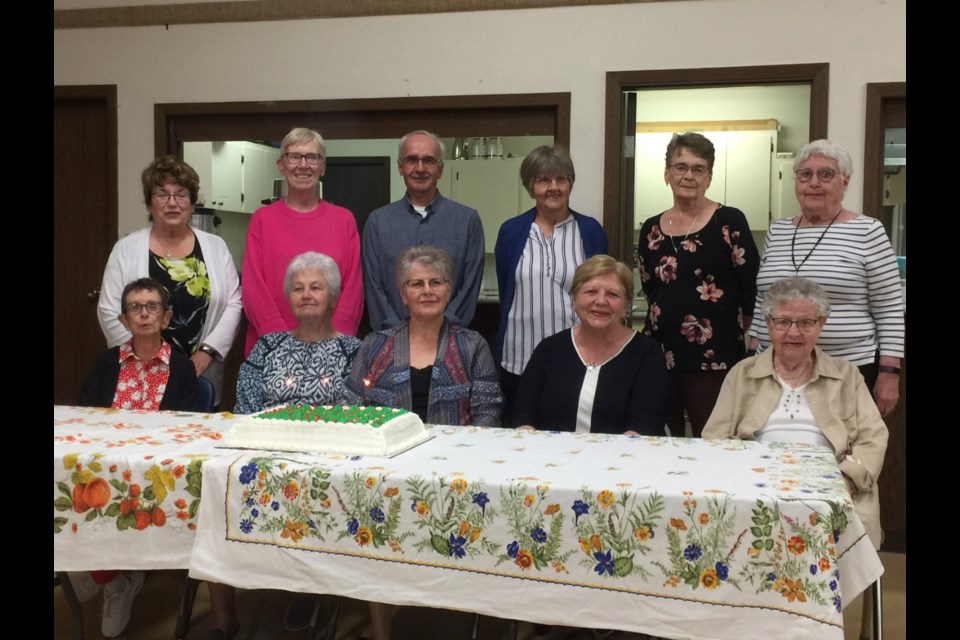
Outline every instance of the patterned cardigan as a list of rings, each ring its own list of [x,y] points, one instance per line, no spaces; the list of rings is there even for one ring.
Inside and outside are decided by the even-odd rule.
[[[426,423],[447,425],[498,426],[502,397],[490,348],[479,334],[460,325],[444,321],[441,328],[436,361],[433,365]],[[412,395],[410,381],[409,331],[408,320],[394,327],[372,333],[365,338],[353,362],[351,371],[345,382],[343,396],[346,403],[412,409]]]

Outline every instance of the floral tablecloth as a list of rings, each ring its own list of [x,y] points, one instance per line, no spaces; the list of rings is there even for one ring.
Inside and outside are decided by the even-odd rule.
[[[187,568],[192,550],[201,490],[201,464],[214,453],[223,429],[234,421],[230,414],[123,411],[108,409],[54,406],[54,571],[105,569],[156,569]]]
[[[467,428],[433,427],[433,439],[395,458],[227,451],[203,464],[203,492],[190,575],[240,586],[338,594],[368,600],[461,609],[498,617],[596,628],[616,628],[676,638],[843,638],[841,607],[882,574],[882,566],[851,506],[834,458],[826,449],[789,445]]]

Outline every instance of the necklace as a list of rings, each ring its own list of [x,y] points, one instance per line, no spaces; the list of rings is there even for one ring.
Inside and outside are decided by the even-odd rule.
[[[812,369],[812,360],[807,360],[799,370],[787,373],[780,368],[774,359],[774,368],[775,372],[781,381],[792,389],[802,385],[809,379],[809,375]]]
[[[592,371],[601,366],[609,359],[611,353],[618,348],[609,344],[601,346],[598,351],[594,352],[586,346],[582,336],[582,327],[574,334],[575,340],[575,346],[578,346],[578,352],[588,371]]]
[[[795,275],[797,275],[802,267],[823,239],[829,229],[843,211],[842,207],[823,230],[820,236],[816,241],[813,246],[801,262],[797,266],[794,249],[797,235],[802,220],[802,216],[795,227],[791,242],[791,260],[795,270]]]
[[[686,233],[681,241],[680,246],[683,246],[683,244],[687,239],[691,232],[693,228],[696,224],[703,209],[703,206],[698,211],[695,217],[689,226]],[[678,253],[678,248],[674,240],[674,235],[669,235],[668,237],[672,246],[673,246],[675,253]],[[670,218],[669,223],[672,229],[673,224],[673,220]]]
[[[166,259],[171,259],[174,252],[163,243],[158,235],[153,235],[154,238],[159,246],[163,249]],[[183,243],[183,237],[182,239],[177,240],[175,245],[173,247],[174,250],[178,249]]]

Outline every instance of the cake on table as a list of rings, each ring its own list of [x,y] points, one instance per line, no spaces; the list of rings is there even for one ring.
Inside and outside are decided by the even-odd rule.
[[[406,410],[387,407],[287,405],[240,418],[226,434],[225,444],[232,447],[358,455],[390,456],[427,440],[428,434],[418,415]]]

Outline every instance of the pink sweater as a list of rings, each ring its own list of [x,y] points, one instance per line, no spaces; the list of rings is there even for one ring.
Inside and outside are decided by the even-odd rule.
[[[272,332],[289,330],[297,325],[283,290],[283,282],[287,266],[293,257],[307,251],[316,251],[330,256],[340,268],[342,290],[331,321],[335,330],[355,337],[363,309],[363,296],[359,238],[354,217],[349,210],[321,201],[313,211],[306,213],[294,212],[281,200],[257,210],[252,216],[248,229],[241,276],[243,308],[249,322],[244,351],[246,357],[259,337]]]

